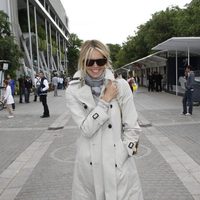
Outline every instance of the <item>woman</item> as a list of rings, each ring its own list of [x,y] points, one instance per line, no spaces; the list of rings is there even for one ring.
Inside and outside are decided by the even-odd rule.
[[[7,78],[8,82],[11,88],[11,93],[14,99],[15,91],[15,83],[14,78],[13,80],[9,74],[8,73]],[[12,109],[15,110],[15,103],[12,104]]]
[[[12,94],[11,88],[9,84],[9,81],[8,80],[4,80],[3,84],[4,83],[5,90],[3,98],[3,100],[6,105],[7,110],[9,114],[8,117],[8,118],[12,118],[14,117],[12,111],[12,105],[14,102],[14,100]]]
[[[132,156],[136,152],[136,148],[139,137],[140,128],[137,122],[137,115],[133,101],[133,96],[128,84],[125,80],[121,79],[115,80],[111,69],[109,51],[107,47],[99,41],[95,40],[89,40],[84,43],[81,49],[78,65],[80,70],[74,75],[74,79],[70,82],[66,92],[67,105],[71,113],[74,120],[77,124],[80,130],[80,137],[77,142],[77,153],[75,162],[74,177],[72,192],[72,200],[143,200],[141,187],[137,171],[134,160]]]

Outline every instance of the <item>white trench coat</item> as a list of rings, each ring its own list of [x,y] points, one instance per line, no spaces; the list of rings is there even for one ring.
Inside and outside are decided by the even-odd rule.
[[[72,200],[143,200],[142,191],[134,159],[132,152],[129,147],[130,142],[137,142],[139,138],[140,127],[138,126],[136,109],[133,100],[133,96],[128,84],[125,80],[121,79],[116,80],[119,92],[117,99],[112,100],[109,104],[109,108],[105,107],[105,108],[95,103],[90,86],[81,83],[83,82],[79,79],[71,81],[66,91],[67,106],[71,113],[74,120],[80,129],[80,136],[77,142],[77,151],[75,163],[72,193]],[[105,79],[115,81],[112,73],[110,70],[106,69]],[[80,70],[73,77],[80,78]],[[105,86],[104,86],[101,93],[103,93]],[[123,132],[122,129],[122,123],[123,125]]]
[[[5,103],[9,105],[14,103],[14,98],[13,98],[10,85],[7,85],[7,86],[4,92],[4,96],[3,96],[5,101],[7,102]]]

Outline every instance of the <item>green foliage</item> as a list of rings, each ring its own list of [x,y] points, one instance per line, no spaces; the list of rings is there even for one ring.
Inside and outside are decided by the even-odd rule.
[[[182,12],[179,12],[178,18],[176,26],[177,28],[177,32],[178,32],[180,36],[199,36],[200,34],[200,22],[199,24],[200,18],[200,14],[199,16],[200,10],[200,0],[194,0],[186,7],[188,8],[180,11]]]
[[[8,20],[8,15],[2,11],[0,11],[0,38],[4,37],[5,36],[10,36],[10,24]]]
[[[39,50],[42,51],[46,51],[47,49],[47,45],[46,40],[40,39],[39,37]]]
[[[0,11],[0,60],[8,60],[9,62],[9,67],[7,73],[11,74],[12,77],[15,77],[15,71],[20,67],[19,60],[19,59],[22,55],[21,51],[19,49],[18,45],[15,43],[14,38],[11,34],[10,28],[10,24],[8,21],[8,16],[2,11]]]
[[[44,27],[41,25],[40,24],[37,28],[39,38],[43,39],[41,40],[46,40],[46,33]]]
[[[122,47],[118,44],[107,44],[108,48],[109,46],[110,51],[110,55],[112,63],[112,66],[115,70],[118,66],[118,61],[117,63],[118,59],[118,54],[121,48]]]
[[[52,53],[55,57],[57,55],[58,45],[57,46],[56,41],[53,37],[52,39]]]
[[[83,41],[79,39],[77,35],[73,33],[71,34],[70,35],[69,40],[70,46],[68,48],[68,72],[69,76],[73,76],[73,74],[77,71],[78,65],[78,60],[80,48],[82,44]]]
[[[151,19],[144,24],[140,25],[137,32],[135,32],[134,36],[128,36],[127,41],[123,44],[121,49],[117,55],[116,67],[120,67],[128,63],[141,58],[148,55],[148,54],[152,53],[151,49],[158,44],[172,37],[176,37],[199,36],[200,34],[200,14],[199,16],[200,10],[200,0],[193,0],[190,4],[186,5],[184,9],[180,9],[178,6],[174,7],[168,8],[164,11],[157,12],[153,14]]]

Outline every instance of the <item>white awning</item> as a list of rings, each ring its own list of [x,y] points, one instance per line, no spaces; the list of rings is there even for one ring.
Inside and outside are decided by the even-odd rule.
[[[166,63],[167,59],[159,56],[157,54],[161,53],[162,52],[157,52],[153,54],[151,54],[149,55],[140,59],[139,59],[127,64],[117,70],[123,69],[122,70],[124,69],[131,70],[138,67],[139,66],[143,68],[144,68],[161,67],[166,65]]]
[[[178,95],[178,58],[178,52],[182,51],[183,52],[187,52],[188,62],[189,65],[190,63],[190,55],[191,53],[200,54],[200,37],[173,37],[163,42],[152,48],[152,50],[167,51],[175,51],[176,55],[176,95]]]
[[[152,50],[156,50],[177,51],[183,51],[187,52],[200,54],[200,37],[173,37],[163,42],[152,48]]]

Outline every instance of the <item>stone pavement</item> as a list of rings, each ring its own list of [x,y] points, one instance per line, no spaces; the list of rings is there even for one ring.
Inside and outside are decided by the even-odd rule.
[[[39,117],[42,113],[42,106],[40,102],[33,102],[26,104],[16,104],[15,118],[11,119],[7,119],[5,110],[0,112],[0,200],[71,200],[71,188],[73,173],[73,164],[75,152],[75,143],[78,136],[78,130],[65,107],[64,91],[59,90],[60,96],[55,98],[52,93],[48,93],[48,103],[51,117],[42,119]],[[143,130],[140,139],[139,153],[136,157],[136,162],[141,180],[145,200],[200,200],[200,138],[199,134],[200,130],[200,107],[194,107],[194,112],[192,116],[181,116],[182,106],[180,97],[162,92],[160,93],[148,93],[146,89],[141,89],[134,95],[136,107],[139,115],[139,121]]]

